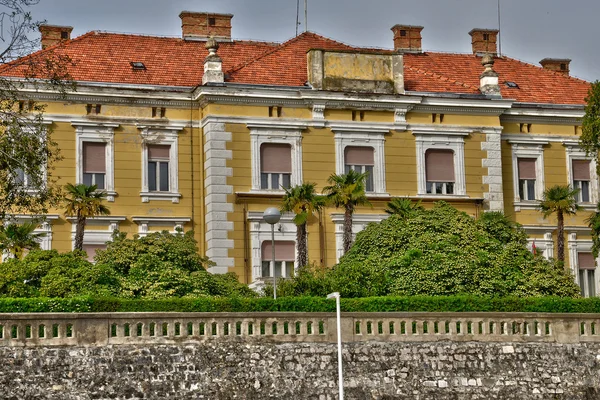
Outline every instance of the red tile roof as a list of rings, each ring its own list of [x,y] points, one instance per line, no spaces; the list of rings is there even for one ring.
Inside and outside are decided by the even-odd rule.
[[[48,52],[69,56],[74,64],[68,68],[70,75],[77,81],[193,87],[201,83],[204,60],[208,53],[203,42],[169,38],[97,32],[91,32],[72,40],[33,54],[27,58],[45,57]],[[222,60],[227,82],[291,86],[303,86],[307,80],[307,51],[312,48],[337,50],[374,51],[353,47],[312,33],[306,32],[282,44],[264,42],[236,41],[221,43],[218,53]],[[521,102],[567,104],[584,104],[589,86],[588,82],[570,77],[510,58],[497,58],[494,67],[500,78],[503,97]],[[481,58],[471,54],[427,53],[419,54],[404,54],[405,90],[419,92],[441,92],[467,94],[479,94],[479,76],[483,69],[480,63]],[[17,62],[0,66],[0,75],[20,77],[27,74],[27,67],[22,63]],[[130,62],[143,62],[147,69],[134,71]],[[518,83],[519,88],[510,88],[505,85],[506,80]]]

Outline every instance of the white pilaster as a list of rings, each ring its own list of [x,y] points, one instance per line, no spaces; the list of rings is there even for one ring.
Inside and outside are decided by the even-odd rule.
[[[488,170],[486,175],[482,176],[483,183],[488,185],[488,191],[484,193],[485,204],[484,205],[486,211],[495,211],[504,212],[504,206],[502,168],[501,141],[501,128],[493,132],[486,132],[486,141],[481,143],[481,150],[486,151],[487,155],[482,161],[482,166]]]

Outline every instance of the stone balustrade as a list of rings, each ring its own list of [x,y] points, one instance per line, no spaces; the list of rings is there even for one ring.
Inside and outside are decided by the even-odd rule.
[[[0,346],[17,347],[56,346],[95,346],[127,344],[165,344],[217,340],[335,343],[337,335],[335,313],[309,313],[275,312],[271,313],[82,313],[78,314],[48,313],[0,314]],[[343,313],[341,322],[343,342],[377,341],[382,342],[427,342],[442,341],[575,343],[600,342],[600,314],[487,313]]]

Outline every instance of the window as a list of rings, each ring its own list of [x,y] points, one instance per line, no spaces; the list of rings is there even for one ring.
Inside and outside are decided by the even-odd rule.
[[[536,199],[536,159],[523,158],[519,158],[518,161],[519,190],[519,196],[521,200],[526,200],[528,201]]]
[[[88,261],[93,262],[97,251],[100,250],[104,250],[108,247],[106,245],[96,244],[84,244],[83,247],[83,251],[85,251],[86,252]]]
[[[586,252],[577,252],[578,264],[578,282],[581,289],[581,293],[582,297],[592,297],[596,296],[596,276],[595,272],[596,268],[594,259],[592,253]]]
[[[30,187],[31,185],[31,176],[25,172],[23,168],[19,168],[15,169],[15,183],[19,186],[26,189]]]
[[[85,121],[71,123],[76,127],[77,140],[76,145],[76,180],[78,184],[82,184],[90,185],[95,184],[99,190],[105,191],[107,195],[107,201],[111,202],[115,201],[116,194],[114,184],[114,129],[120,125],[109,123],[97,123]]]
[[[439,194],[450,195],[455,194],[454,188],[455,184],[454,161],[454,153],[452,150],[434,149],[430,149],[425,152],[426,186],[426,193],[431,194]]]
[[[266,190],[280,190],[291,186],[292,166],[291,146],[287,144],[277,143],[266,143],[261,146],[261,172],[260,177],[261,179],[260,188]]]
[[[106,189],[106,143],[100,142],[83,142],[83,183],[89,186],[96,185],[98,189],[102,190]]]
[[[252,192],[279,190],[283,191],[282,187],[299,185],[303,183],[302,162],[302,131],[306,128],[306,124],[287,123],[282,125],[281,121],[273,119],[259,124],[251,123],[247,125],[250,130],[252,177]]]
[[[269,240],[264,240],[261,247],[262,261],[262,277],[282,277],[286,278],[294,276],[295,245],[295,241],[275,241],[275,264],[273,264],[272,257],[272,242]]]
[[[586,160],[572,160],[573,187],[580,190],[577,196],[577,202],[590,203],[590,161]]]
[[[170,176],[169,172],[170,152],[171,145],[147,145],[148,157],[148,190],[151,192],[170,192]]]
[[[184,128],[181,126],[137,126],[142,131],[141,135],[144,141],[142,148],[142,186],[140,194],[142,202],[146,203],[152,200],[167,201],[174,203],[179,203],[181,196],[179,192],[178,179],[178,133]]]
[[[366,172],[368,174],[365,180],[365,186],[366,192],[374,192],[374,149],[370,147],[347,146],[344,151],[345,174],[352,170],[361,174]]]
[[[390,130],[376,126],[364,125],[361,123],[352,123],[352,125],[331,123],[331,128],[334,133],[334,138],[336,149],[336,174],[340,175],[349,172],[351,169],[361,173],[368,172],[368,175],[365,181],[366,189],[370,196],[389,196],[386,192],[385,159],[385,136]]]
[[[537,200],[542,199],[545,186],[544,167],[544,146],[548,145],[548,141],[543,139],[533,138],[529,135],[518,135],[519,137],[511,138],[507,141],[512,147],[512,166],[513,170],[514,210],[518,212],[523,209],[532,210],[537,209],[538,205]]]
[[[470,128],[462,128],[447,126],[432,125],[428,126],[416,127],[412,130],[416,140],[417,182],[417,195],[422,196],[450,196],[454,197],[461,196],[466,197],[466,189],[464,145],[464,138],[474,131]]]

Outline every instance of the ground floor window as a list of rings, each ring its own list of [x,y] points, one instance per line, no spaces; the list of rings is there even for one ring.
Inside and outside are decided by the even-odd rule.
[[[596,269],[594,259],[592,253],[584,252],[578,252],[578,279],[582,297],[596,297]]]
[[[262,277],[281,277],[286,278],[293,277],[294,273],[295,247],[295,242],[291,241],[275,241],[275,262],[272,261],[272,243],[269,239],[262,242]]]

